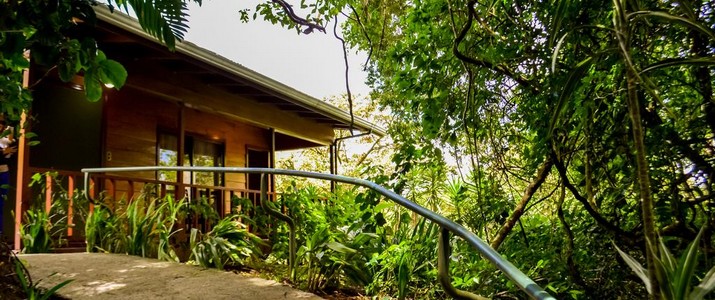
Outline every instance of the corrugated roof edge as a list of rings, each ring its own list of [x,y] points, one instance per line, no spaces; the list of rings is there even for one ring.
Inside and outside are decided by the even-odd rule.
[[[176,51],[182,53],[240,77],[251,81],[268,89],[272,90],[285,96],[285,100],[304,107],[308,109],[345,123],[350,125],[350,114],[343,110],[306,94],[259,73],[249,69],[235,62],[216,53],[186,41],[177,42]],[[119,27],[153,42],[159,43],[159,41],[144,31],[142,29],[137,20],[123,13],[116,11],[113,14],[105,5],[99,5],[94,8],[98,18],[115,26]],[[386,136],[386,130],[361,118],[355,116],[354,121],[354,128],[364,132],[370,132],[379,136]]]

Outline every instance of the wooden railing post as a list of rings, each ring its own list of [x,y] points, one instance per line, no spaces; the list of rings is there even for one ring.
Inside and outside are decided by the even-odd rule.
[[[134,191],[134,181],[132,180],[128,180],[128,186],[127,197],[127,201],[129,202],[133,201]]]
[[[90,179],[90,183],[89,190],[88,194],[90,199],[89,208],[89,212],[92,213],[94,212],[94,205],[92,201],[95,197],[95,187],[96,183],[94,179]]]
[[[45,211],[49,216],[52,204],[52,186],[53,182],[52,177],[50,173],[46,173],[45,178],[45,207]]]
[[[117,201],[116,189],[115,185],[116,181],[113,179],[109,179],[108,182],[109,182],[107,190],[107,192],[110,196],[111,195],[113,201]]]
[[[68,185],[67,190],[68,196],[67,221],[68,226],[67,230],[67,234],[70,238],[73,234],[73,226],[74,228],[73,219],[73,200],[75,185],[75,178],[73,175],[69,175],[71,176],[68,176]]]
[[[166,196],[166,190],[167,192],[166,185],[164,184],[159,184],[160,188],[159,196],[162,198],[165,198]]]

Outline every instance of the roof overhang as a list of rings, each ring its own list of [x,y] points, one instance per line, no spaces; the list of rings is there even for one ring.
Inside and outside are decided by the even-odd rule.
[[[386,130],[359,117],[354,117],[352,122],[348,112],[296,90],[288,86],[259,73],[249,69],[216,53],[200,47],[190,42],[183,41],[176,44],[176,53],[192,58],[209,67],[209,73],[214,72],[211,76],[221,76],[223,80],[234,81],[243,86],[248,86],[256,91],[253,93],[260,93],[259,97],[266,103],[274,105],[280,109],[295,113],[304,118],[329,125],[336,129],[347,129],[352,128],[364,133],[368,132],[380,136],[386,135]],[[129,32],[148,41],[161,45],[159,41],[144,31],[140,26],[137,20],[127,15],[116,11],[112,13],[107,7],[100,5],[95,7],[95,11],[99,20]]]

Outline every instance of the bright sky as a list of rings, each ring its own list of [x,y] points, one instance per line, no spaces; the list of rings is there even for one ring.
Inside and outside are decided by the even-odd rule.
[[[343,53],[341,43],[333,35],[331,22],[327,35],[317,31],[309,35],[297,34],[295,30],[291,30],[263,21],[260,17],[245,24],[240,21],[238,10],[246,8],[251,8],[250,18],[258,0],[245,0],[241,1],[204,1],[203,6],[199,7],[192,3],[190,7],[190,27],[186,40],[208,49],[251,69],[300,91],[319,99],[345,93]],[[364,83],[366,74],[362,71],[362,64],[366,58],[365,53],[355,55],[355,51],[350,51],[350,87],[353,94],[368,95],[369,89]],[[297,5],[300,1],[290,0],[289,3]]]

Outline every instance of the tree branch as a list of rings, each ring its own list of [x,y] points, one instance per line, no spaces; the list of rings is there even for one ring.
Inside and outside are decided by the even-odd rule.
[[[566,256],[567,267],[569,275],[574,282],[575,283],[582,287],[586,287],[585,281],[583,279],[575,263],[573,255],[574,245],[574,236],[570,226],[566,221],[564,212],[563,208],[563,204],[565,199],[565,186],[561,184],[561,188],[559,197],[559,201],[557,209],[557,215],[563,227],[567,239],[566,243],[566,247],[564,255]]]
[[[299,25],[309,27],[303,31],[304,34],[308,34],[314,32],[312,31],[316,29],[324,33],[327,33],[324,27],[318,24],[312,23],[307,20],[296,15],[291,5],[290,5],[283,0],[272,0],[273,3],[277,3],[281,6],[283,10],[290,19],[290,20]]]
[[[539,92],[532,82],[520,75],[515,73],[503,66],[484,59],[473,58],[464,54],[459,51],[459,46],[466,36],[472,26],[473,20],[476,15],[476,11],[474,10],[475,0],[470,0],[468,4],[468,20],[455,40],[453,44],[453,54],[462,61],[467,63],[486,68],[508,77],[535,94]]]
[[[358,24],[359,25],[364,36],[367,41],[369,46],[368,55],[366,60],[364,64],[363,71],[367,71],[367,67],[371,59],[373,51],[373,44],[371,39],[364,25],[361,20],[359,15],[355,8],[350,4],[348,4],[348,6],[352,11],[355,16],[355,20]]]
[[[553,148],[550,152],[551,158],[561,178],[563,184],[584,207],[587,212],[595,219],[597,223],[606,229],[617,235],[625,236],[630,238],[634,238],[633,234],[626,232],[619,227],[611,223],[603,217],[600,213],[596,212],[585,197],[581,195],[575,187],[570,181],[566,173],[566,169],[562,162],[558,158]]]
[[[352,96],[349,83],[349,64],[348,60],[347,53],[346,43],[344,39],[337,35],[337,28],[338,20],[336,15],[333,29],[335,38],[336,38],[341,42],[345,67],[345,83],[347,95],[348,105],[349,103],[350,124],[349,128],[351,135],[354,135],[353,129],[354,127],[354,120],[353,105]]]
[[[553,165],[553,161],[550,157],[546,157],[538,171],[536,176],[527,187],[523,194],[520,202],[519,202],[507,221],[506,221],[497,234],[491,244],[492,249],[497,250],[511,231],[524,212],[527,204],[548,176]]]

